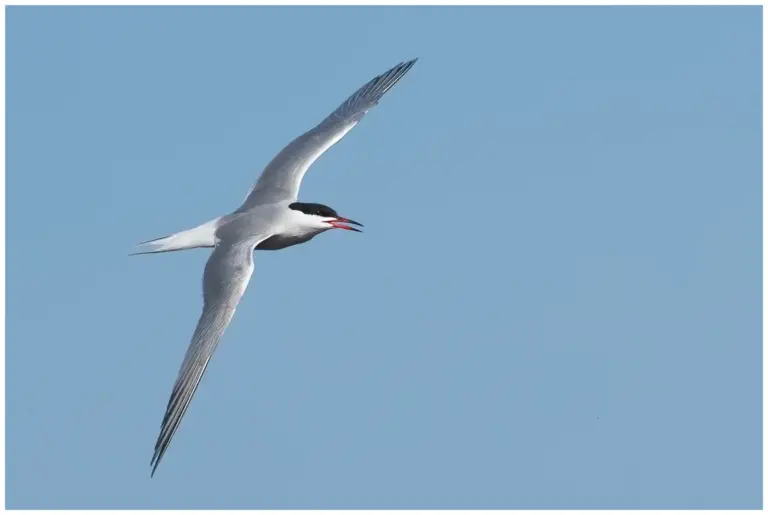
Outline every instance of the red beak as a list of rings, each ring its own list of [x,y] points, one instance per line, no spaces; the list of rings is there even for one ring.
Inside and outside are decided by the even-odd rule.
[[[363,232],[357,229],[343,224],[350,224],[359,226],[363,228],[363,225],[353,220],[341,217],[338,217],[334,220],[326,222],[335,228],[343,229],[358,232]]]

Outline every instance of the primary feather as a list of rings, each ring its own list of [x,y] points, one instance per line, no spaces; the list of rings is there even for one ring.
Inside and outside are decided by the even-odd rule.
[[[318,125],[289,143],[267,166],[238,211],[244,211],[257,204],[297,199],[301,182],[305,173],[317,158],[346,135],[414,65],[417,59],[401,63],[370,81],[360,88]]]
[[[254,269],[253,256],[254,247],[266,237],[254,242],[221,243],[213,251],[206,265],[203,280],[203,310],[177,377],[165,413],[151,462],[153,475],[178,428],[223,333],[235,312],[236,307],[246,288]]]

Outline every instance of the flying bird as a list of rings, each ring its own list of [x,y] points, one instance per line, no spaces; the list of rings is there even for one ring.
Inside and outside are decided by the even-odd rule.
[[[317,235],[333,228],[362,232],[354,227],[362,224],[341,216],[333,209],[323,204],[298,201],[298,193],[303,176],[319,156],[344,137],[416,63],[417,58],[400,64],[374,78],[360,88],[318,125],[289,143],[266,167],[240,206],[230,214],[216,218],[197,227],[138,244],[132,255],[157,253],[204,247],[213,248],[203,273],[203,308],[170,396],[150,464],[153,476],[179,426],[215,350],[245,291],[254,269],[253,250],[278,250],[308,241]]]

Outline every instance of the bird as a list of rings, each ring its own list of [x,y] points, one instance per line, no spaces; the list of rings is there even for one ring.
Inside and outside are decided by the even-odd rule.
[[[308,169],[321,155],[345,136],[417,62],[417,58],[400,63],[366,83],[316,126],[293,140],[268,163],[240,206],[230,214],[218,217],[196,227],[137,244],[130,255],[162,253],[197,248],[213,248],[203,272],[203,307],[168,400],[150,464],[152,478],[175,435],[224,332],[230,321],[254,271],[253,250],[278,250],[309,241],[317,235],[332,229],[360,232],[361,223],[341,216],[326,204],[298,201],[300,183]]]

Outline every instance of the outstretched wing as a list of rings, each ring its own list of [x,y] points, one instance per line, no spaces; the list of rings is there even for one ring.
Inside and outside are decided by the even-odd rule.
[[[316,159],[345,136],[365,115],[411,68],[418,59],[414,59],[396,66],[385,73],[376,77],[363,86],[316,127],[297,138],[289,144],[269,163],[241,206],[237,211],[243,211],[261,203],[269,203],[296,199],[303,176]]]
[[[153,475],[178,428],[221,337],[234,314],[237,305],[247,286],[253,271],[253,248],[267,237],[252,242],[222,243],[214,249],[206,265],[203,280],[203,291],[204,303],[203,310],[182,364],[168,403],[151,462]]]

